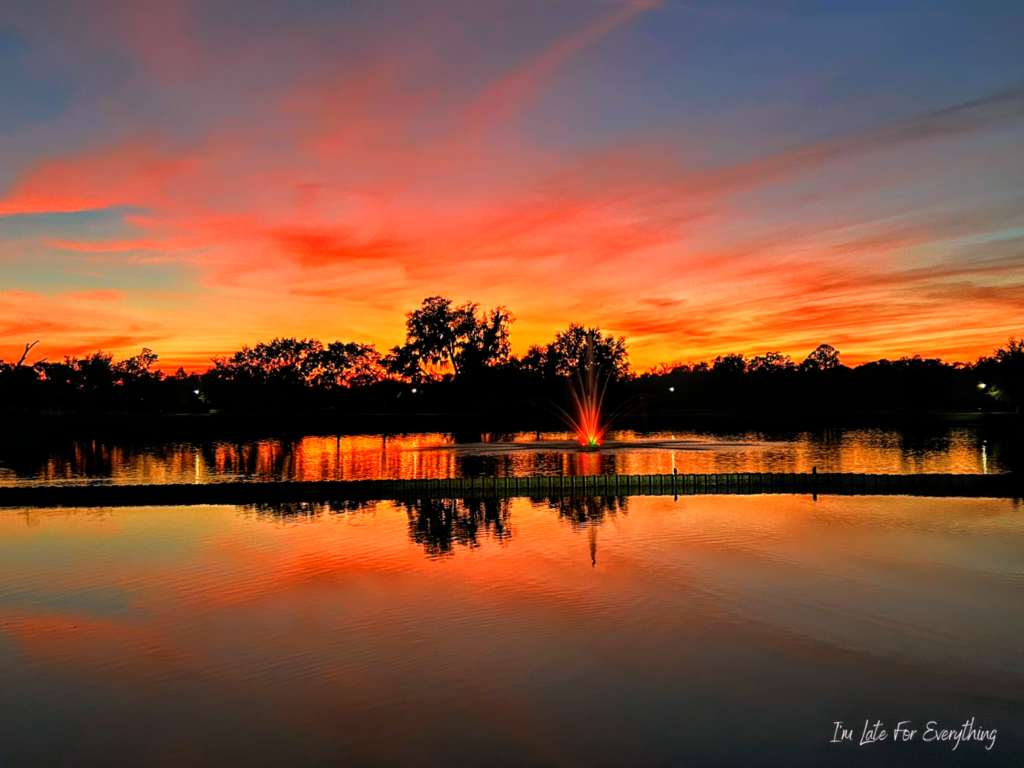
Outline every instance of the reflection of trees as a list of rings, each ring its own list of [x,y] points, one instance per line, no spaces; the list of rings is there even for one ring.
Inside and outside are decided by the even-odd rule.
[[[145,478],[158,477],[177,471],[190,475],[194,470],[194,453],[184,454],[178,445],[146,445],[90,440],[0,443],[0,465],[13,470],[17,477],[50,480],[81,478],[112,478],[131,469]]]
[[[540,500],[553,509],[557,509],[560,517],[575,527],[582,527],[603,522],[606,517],[616,515],[620,512],[624,515],[628,514],[628,498],[624,496],[580,496],[576,497],[548,498]]]
[[[954,434],[952,430],[935,429],[903,430],[897,435],[896,446],[904,457],[915,459],[923,458],[930,454],[949,454],[952,448]]]
[[[586,530],[588,535],[591,562],[592,566],[596,566],[597,556],[597,534],[598,528],[608,516],[614,516],[621,512],[624,515],[628,514],[628,497],[622,496],[569,496],[571,497],[535,499],[534,502],[546,503],[551,509],[557,509],[560,518],[568,521],[574,530],[581,531]]]
[[[366,510],[371,512],[375,507],[377,502],[369,501],[346,500],[342,501],[313,501],[254,503],[238,507],[243,513],[285,521],[294,520],[309,520],[320,516],[326,513],[341,513]]]
[[[983,440],[982,455],[986,463],[986,472],[988,462],[994,462],[995,466],[999,466],[1012,473],[1017,474],[1024,472],[1024,446],[1020,440],[1012,435],[993,435],[991,439]]]
[[[482,536],[501,541],[509,540],[513,536],[510,521],[511,499],[485,498],[481,499],[425,499],[403,502],[409,519],[409,534],[411,539],[424,547],[428,556],[452,555],[453,545],[478,547]]]
[[[531,450],[489,454],[454,454],[454,466],[457,477],[501,477],[547,475],[602,475],[625,474],[625,455],[595,452],[583,453],[557,448],[546,450],[542,447]]]

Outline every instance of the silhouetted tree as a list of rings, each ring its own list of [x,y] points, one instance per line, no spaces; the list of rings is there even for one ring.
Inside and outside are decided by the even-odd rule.
[[[840,367],[840,352],[828,344],[821,344],[813,350],[801,364],[801,370],[810,371],[820,371],[834,369]]]
[[[246,345],[231,356],[214,358],[212,367],[207,373],[212,380],[300,386],[312,376],[323,349],[322,343],[314,339],[276,338],[268,343],[262,342],[251,348]]]
[[[626,340],[622,337],[617,338],[602,333],[599,328],[589,328],[573,323],[565,331],[557,333],[553,342],[544,347],[532,346],[520,362],[521,367],[527,371],[549,377],[569,377],[579,372],[587,355],[588,343],[592,343],[593,362],[603,374],[613,380],[622,380],[630,377]]]
[[[340,387],[348,388],[371,385],[382,380],[385,376],[381,355],[376,350],[373,345],[366,345],[336,341],[329,344],[313,356],[308,382],[312,386],[328,390]]]
[[[63,361],[55,363],[41,361],[32,366],[33,375],[39,382],[39,399],[46,407],[133,410],[141,407],[158,410],[159,386],[165,375],[154,367],[159,357],[146,347],[138,355],[115,362],[112,353],[98,351],[83,358],[67,355]]]
[[[334,342],[325,346],[317,339],[276,338],[267,344],[262,342],[251,348],[246,346],[229,357],[214,358],[213,365],[203,376],[203,387],[218,405],[297,407],[303,405],[311,393],[325,393],[376,383],[385,377],[385,370],[380,356],[372,346],[354,343]]]
[[[58,362],[25,363],[36,342],[26,344],[13,362],[0,361],[0,408],[8,412],[103,410],[202,412],[212,407],[236,410],[346,409],[350,412],[508,414],[511,410],[531,415],[533,403],[553,399],[585,367],[588,345],[599,379],[617,380],[607,390],[612,401],[642,403],[642,414],[678,409],[814,410],[975,411],[993,408],[993,399],[1018,409],[1024,397],[1024,340],[1012,337],[992,354],[967,365],[918,356],[877,360],[851,369],[841,364],[839,352],[828,344],[819,345],[799,366],[778,350],[748,358],[736,353],[720,355],[711,362],[660,365],[636,379],[630,374],[626,340],[574,323],[546,345],[531,347],[519,361],[509,355],[510,314],[503,306],[484,313],[472,301],[457,307],[444,297],[431,297],[407,316],[407,342],[382,357],[372,345],[336,341],[326,345],[315,339],[277,338],[217,359],[204,374],[179,371],[168,378],[158,367],[159,358],[149,347],[120,361],[102,350],[81,358],[69,356]],[[414,388],[405,384],[426,379],[438,384]]]
[[[987,394],[999,401],[1019,409],[1024,396],[1024,338],[1018,339],[1012,335],[1005,345],[995,350],[992,357],[979,360],[978,364],[979,372],[987,377],[990,382],[983,382]]]
[[[668,363],[659,363],[651,367],[645,375],[650,376],[664,376],[673,373],[674,371],[689,370],[689,364],[679,361]]]
[[[547,353],[547,348],[537,345],[531,345],[528,350],[519,361],[519,365],[520,369],[529,373],[541,376],[555,376],[554,366],[550,362]]]
[[[116,376],[112,353],[98,351],[83,358],[72,356],[65,356],[63,361],[58,363],[39,363],[36,367],[42,372],[44,379],[63,389],[68,389],[80,392],[91,393],[110,388],[114,383]]]
[[[789,356],[777,351],[769,351],[761,355],[756,356],[750,359],[746,370],[751,373],[775,373],[783,371],[792,371],[796,369],[796,365]]]
[[[158,355],[148,348],[143,348],[140,354],[116,363],[113,367],[115,378],[123,383],[134,379],[153,376],[163,376],[158,371],[154,371],[153,367],[158,360]]]
[[[729,354],[716,357],[713,363],[711,370],[718,374],[737,375],[745,373],[747,369],[747,362],[742,354],[731,353]]]
[[[407,345],[393,347],[382,359],[382,365],[389,376],[397,379],[406,380],[418,383],[427,380],[436,380],[435,372],[431,371],[431,364],[425,361],[417,348]]]
[[[0,407],[10,410],[30,408],[34,405],[33,399],[39,394],[40,375],[36,366],[43,361],[29,366],[24,365],[29,353],[39,342],[26,343],[24,350],[17,361],[12,364],[0,360]]]
[[[511,356],[511,350],[509,338],[509,328],[514,318],[505,307],[500,306],[485,313],[474,323],[470,324],[467,341],[462,352],[462,371],[496,366],[508,362]]]
[[[477,303],[470,302],[454,307],[450,299],[435,296],[424,299],[420,308],[407,314],[405,346],[393,348],[388,358],[388,368],[395,373],[413,380],[423,379],[438,380],[448,368],[457,377],[466,372],[505,363],[510,357],[509,327],[515,318],[502,306],[481,314]]]

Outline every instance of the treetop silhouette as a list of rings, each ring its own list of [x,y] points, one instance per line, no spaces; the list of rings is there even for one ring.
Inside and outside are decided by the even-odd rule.
[[[627,340],[575,322],[544,345],[533,345],[520,358],[512,354],[509,333],[514,317],[503,305],[484,312],[475,301],[457,305],[443,296],[431,296],[406,315],[406,340],[383,355],[371,344],[281,337],[216,358],[205,372],[191,374],[181,369],[170,377],[157,368],[159,356],[148,348],[121,361],[101,350],[83,357],[68,356],[56,363],[42,359],[30,364],[26,360],[38,342],[29,342],[16,362],[0,362],[0,408],[7,410],[179,410],[298,408],[346,408],[387,412],[405,409],[472,407],[473,398],[489,397],[493,407],[533,397],[553,399],[590,353],[594,364],[623,397],[641,397],[644,410],[668,405],[661,401],[671,393],[673,407],[720,408],[742,403],[743,407],[833,407],[979,409],[979,402],[996,402],[1018,409],[1024,397],[1024,340],[1012,336],[1006,344],[972,363],[949,363],[919,356],[878,360],[852,369],[842,364],[839,350],[828,344],[818,345],[800,364],[776,349],[750,358],[738,353],[721,354],[709,362],[661,365],[638,377],[630,369]],[[451,393],[425,402],[413,384]]]

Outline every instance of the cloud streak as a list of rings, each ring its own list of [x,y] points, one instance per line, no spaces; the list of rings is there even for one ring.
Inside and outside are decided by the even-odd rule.
[[[155,346],[167,365],[201,366],[212,356],[278,334],[355,338],[387,347],[400,340],[403,312],[435,293],[509,306],[517,313],[516,348],[543,341],[574,320],[630,335],[637,364],[781,346],[795,355],[821,341],[843,340],[849,360],[908,350],[974,356],[1014,329],[1023,277],[1018,245],[1024,162],[1010,151],[1024,116],[1024,88],[1017,86],[909,116],[903,106],[864,130],[797,126],[770,141],[758,124],[743,127],[750,142],[729,152],[684,122],[633,127],[624,108],[619,138],[593,140],[586,115],[558,114],[579,135],[573,142],[538,135],[535,123],[569,63],[586,52],[589,71],[573,77],[607,77],[609,52],[598,44],[633,25],[636,39],[673,20],[650,2],[603,7],[568,34],[553,34],[542,19],[503,56],[504,72],[482,87],[465,73],[487,60],[448,61],[380,38],[367,41],[364,56],[333,60],[315,41],[342,28],[246,32],[216,48],[198,10],[184,3],[167,8],[167,40],[152,49],[121,43],[141,27],[137,12],[107,25],[124,7],[103,6],[84,45],[135,63],[131,72],[104,97],[119,115],[109,135],[65,141],[19,136],[0,145],[37,147],[16,157],[19,171],[0,196],[0,242],[7,275],[0,296],[0,357],[22,347],[25,335],[42,336],[56,355],[108,344],[127,354],[133,345]],[[678,77],[677,90],[694,98],[681,60],[677,75],[660,65],[633,76],[635,89],[651,88],[642,78]],[[228,76],[244,57],[265,87],[239,90]],[[265,72],[251,51],[297,51],[310,50]],[[45,223],[5,239],[3,228],[21,216]],[[117,217],[117,226],[102,228],[74,216],[91,211]],[[939,321],[954,303],[963,322],[950,329]],[[737,118],[729,111],[706,118],[733,131]],[[51,320],[69,301],[77,311],[64,325]],[[160,22],[139,39],[158,37]],[[595,84],[600,99],[617,97]]]

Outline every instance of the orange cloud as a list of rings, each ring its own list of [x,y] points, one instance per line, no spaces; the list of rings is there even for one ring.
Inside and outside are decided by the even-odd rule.
[[[6,293],[0,350],[21,348],[23,335],[44,335],[54,352],[96,348],[101,342],[156,348],[165,366],[204,367],[211,357],[277,334],[355,339],[387,347],[401,341],[403,314],[429,294],[508,305],[518,317],[513,340],[517,351],[545,340],[574,320],[629,336],[635,364],[641,368],[662,360],[778,348],[796,355],[822,341],[842,341],[851,360],[908,350],[977,355],[1014,330],[1022,275],[1013,258],[991,243],[958,245],[957,257],[938,259],[928,253],[954,230],[983,232],[1017,215],[1009,209],[952,224],[947,214],[925,211],[891,222],[856,206],[857,197],[906,182],[910,173],[895,160],[881,172],[813,193],[798,185],[872,156],[1002,126],[1019,117],[1024,91],[1016,89],[862,131],[712,167],[688,167],[683,159],[701,156],[684,138],[673,142],[628,141],[580,156],[522,144],[515,153],[479,140],[485,132],[527,109],[538,92],[574,56],[654,6],[630,2],[557,41],[497,81],[469,104],[455,109],[432,86],[414,85],[415,58],[377,55],[362,70],[286,83],[256,100],[261,120],[220,122],[185,141],[145,132],[107,146],[26,165],[0,204],[0,215],[124,209],[124,231],[105,239],[93,235],[45,237],[38,244],[97,269],[132,269],[138,280],[159,263],[151,289],[101,293],[64,284],[41,300],[15,301]],[[188,6],[177,5],[165,66],[169,77],[191,66]],[[62,294],[83,308],[63,324],[53,320]],[[965,320],[952,329],[941,318],[959,295]],[[191,288],[172,295],[162,289],[171,269]],[[5,244],[5,260],[18,259],[25,243]],[[825,201],[838,207],[830,218],[812,209]],[[71,281],[73,272],[64,261],[56,266]]]

